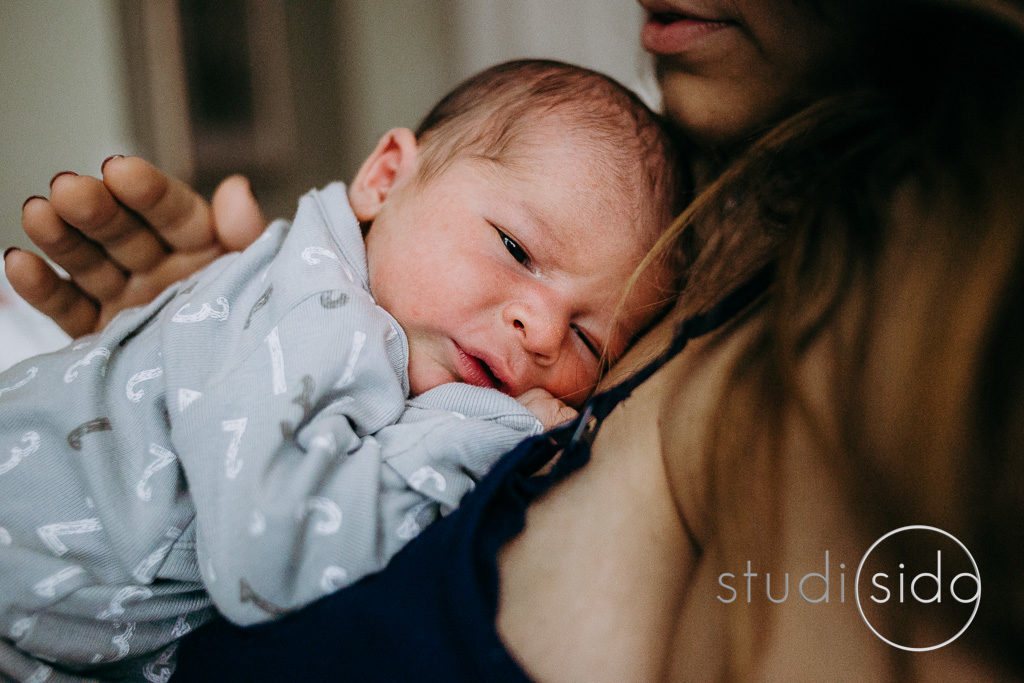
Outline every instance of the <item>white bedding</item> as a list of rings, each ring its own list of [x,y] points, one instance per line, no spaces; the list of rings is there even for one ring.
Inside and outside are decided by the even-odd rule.
[[[17,362],[30,356],[58,349],[67,344],[70,338],[54,323],[31,307],[12,290],[4,275],[2,261],[0,261],[0,371],[5,370]]]

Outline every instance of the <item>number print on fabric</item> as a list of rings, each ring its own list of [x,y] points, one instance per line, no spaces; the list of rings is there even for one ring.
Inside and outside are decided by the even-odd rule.
[[[447,485],[445,478],[438,472],[430,466],[422,466],[411,474],[409,478],[409,483],[412,488],[417,491],[422,492],[423,485],[428,481],[433,482],[435,489],[439,492],[445,492]]]
[[[308,265],[318,265],[321,261],[320,256],[339,262],[340,260],[337,254],[323,247],[317,246],[305,247],[301,253],[301,257]]]
[[[97,620],[113,620],[121,616],[125,613],[124,604],[130,601],[139,602],[150,599],[153,595],[153,590],[142,586],[125,586],[119,590],[112,598],[108,606],[97,615]]]
[[[178,405],[179,413],[184,411],[189,405],[202,396],[201,392],[195,390],[184,388],[180,388],[178,391]]]
[[[171,451],[157,444],[151,443],[149,447],[149,454],[154,456],[154,460],[149,463],[136,487],[136,493],[139,499],[146,502],[151,501],[152,489],[148,480],[157,472],[168,466],[176,460],[176,455]]]
[[[14,391],[24,386],[34,379],[38,372],[38,367],[32,366],[26,372],[26,376],[17,382],[6,387],[0,388],[0,397],[2,397],[4,393]]]
[[[140,583],[150,583],[153,579],[157,567],[169,553],[173,545],[174,540],[180,535],[180,531],[175,528],[171,528],[165,535],[171,539],[152,552],[145,558],[132,570],[132,574],[136,581]]]
[[[287,386],[285,377],[284,358],[279,336],[278,328],[275,326],[270,332],[265,339],[268,346],[271,362],[273,394],[278,395],[283,394],[287,392]]]
[[[363,332],[358,330],[353,333],[352,345],[342,376],[334,386],[335,389],[341,389],[350,383],[354,377],[356,365],[367,338],[367,335]]]
[[[34,431],[29,431],[24,434],[20,440],[24,447],[15,446],[10,449],[10,457],[4,462],[0,464],[0,477],[12,470],[26,457],[38,451],[40,442],[40,437],[38,433]]]
[[[225,472],[228,479],[235,479],[241,470],[243,463],[239,456],[239,451],[242,437],[247,427],[247,418],[243,417],[235,419],[222,421],[222,430],[231,433],[232,437],[227,450],[225,458]]]
[[[407,512],[395,533],[398,538],[402,540],[410,540],[418,535],[425,526],[420,523],[420,519],[433,505],[432,501],[427,500],[419,503],[412,508]]]
[[[355,282],[355,278],[351,270],[337,254],[326,248],[318,246],[311,246],[303,249],[301,253],[301,258],[309,265],[317,265],[321,263],[321,256],[337,263],[345,277],[351,282]]]
[[[267,613],[273,615],[284,615],[287,611],[256,594],[245,579],[241,579],[239,583],[239,600],[241,604],[245,604],[250,603]]]
[[[58,557],[68,552],[68,548],[61,539],[62,536],[76,535],[99,532],[104,528],[98,518],[88,518],[79,520],[49,524],[37,528],[37,534],[45,545]]]
[[[105,375],[106,369],[106,363],[110,355],[110,351],[103,347],[98,347],[90,352],[67,368],[63,379],[65,383],[70,383],[77,378],[79,369],[91,365],[94,360],[97,360],[97,370],[101,376]]]
[[[341,290],[328,290],[320,293],[319,300],[321,306],[326,309],[334,309],[344,306],[348,301],[348,296]]]
[[[171,637],[176,639],[184,636],[191,632],[192,628],[184,616],[179,616],[176,621],[171,631]]]
[[[136,622],[127,622],[124,627],[126,631],[112,638],[111,642],[117,649],[117,653],[115,660],[124,659],[130,652],[130,641],[134,634],[136,627]]]
[[[26,635],[35,625],[38,618],[35,615],[19,619],[13,623],[10,629],[10,637],[16,641]]]
[[[85,572],[85,569],[78,565],[64,568],[52,575],[47,577],[36,583],[33,587],[33,592],[38,596],[44,598],[52,598],[56,597],[56,590],[59,585]]]
[[[410,540],[416,537],[421,531],[421,527],[417,522],[415,516],[412,512],[408,512],[404,517],[401,523],[396,530],[396,536],[402,540]]]
[[[172,675],[173,671],[172,661],[177,648],[177,643],[173,643],[168,647],[154,660],[146,664],[143,668],[143,677],[151,683],[168,683]],[[172,637],[179,638],[190,631],[188,630],[178,636],[172,629]],[[178,621],[183,621],[180,617]],[[177,622],[175,626],[177,629]]]
[[[323,571],[321,576],[320,585],[321,590],[325,593],[334,592],[346,584],[348,576],[347,572],[344,568],[334,565],[329,565]]]
[[[315,382],[310,375],[304,375],[301,380],[303,387],[301,393],[293,398],[291,402],[301,408],[301,413],[298,422],[294,425],[287,421],[281,421],[280,426],[282,437],[286,440],[291,439],[298,427],[304,422],[311,412],[313,408],[312,399],[315,389]]]
[[[251,308],[247,316],[243,329],[248,329],[252,321],[254,314],[268,303],[274,286],[271,283],[256,301]]]
[[[228,319],[230,308],[228,301],[224,296],[218,296],[215,301],[218,308],[216,309],[207,302],[202,303],[198,311],[190,313],[184,312],[192,306],[191,302],[187,303],[180,307],[172,318],[172,322],[187,324],[203,322],[209,319],[223,321]]]
[[[340,529],[342,520],[342,512],[339,506],[330,499],[319,496],[314,496],[307,499],[296,516],[300,520],[308,516],[312,517],[315,513],[319,519],[313,525],[313,532],[318,535],[330,535],[335,533]]]
[[[136,389],[136,386],[144,382],[159,378],[163,375],[163,369],[158,367],[137,372],[131,376],[126,385],[126,395],[129,401],[136,403],[140,402],[144,396],[144,391]]]
[[[102,431],[110,431],[112,428],[109,418],[101,417],[88,421],[77,427],[67,436],[67,440],[72,449],[76,450],[80,450],[82,437],[87,434]]]

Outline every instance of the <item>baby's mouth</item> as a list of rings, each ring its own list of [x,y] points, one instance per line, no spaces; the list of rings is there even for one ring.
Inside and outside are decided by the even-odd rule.
[[[468,353],[457,343],[455,343],[457,355],[457,370],[461,380],[466,383],[489,388],[501,389],[502,383],[484,360]]]
[[[501,382],[492,371],[487,363],[481,359],[471,356],[472,359],[479,363],[480,367],[488,378],[488,380],[494,388],[500,388]]]

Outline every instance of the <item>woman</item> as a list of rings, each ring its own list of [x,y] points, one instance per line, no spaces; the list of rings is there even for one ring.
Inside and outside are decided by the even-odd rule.
[[[1016,4],[1005,2],[866,2],[851,10],[838,2],[642,0],[650,15],[641,38],[656,60],[668,113],[705,148],[705,189],[650,258],[676,248],[688,264],[674,310],[613,369],[593,407],[603,424],[579,423],[506,459],[459,511],[424,532],[386,571],[286,619],[246,633],[219,624],[198,633],[182,647],[179,676],[314,676],[457,678],[531,677],[542,680],[643,680],[654,679],[1023,676],[1024,599],[1016,578],[1023,563],[1024,375],[1024,317],[1015,299],[1024,278],[1024,208],[1017,199],[1024,177],[1024,21]],[[912,652],[950,640],[963,616],[949,598],[930,611],[889,610],[848,593],[892,584],[855,582],[853,568],[872,546],[899,567],[927,567],[936,550],[919,540],[885,534],[911,524],[946,530],[974,555],[987,595],[963,635],[935,650]],[[119,196],[177,248],[187,234],[197,248],[151,259],[168,271],[218,251],[210,210],[186,189],[145,168],[127,188],[140,196]],[[146,274],[101,292],[95,251],[77,281],[104,306],[82,301],[24,254],[8,256],[8,274],[19,291],[74,331],[86,329],[158,277]],[[237,178],[214,198],[214,216],[251,218],[219,227],[243,244],[261,221]],[[118,206],[100,186],[75,182],[79,198],[54,196],[52,205]],[[51,208],[24,221],[30,235],[49,223],[62,246],[73,244]],[[96,234],[111,255],[132,235],[122,228],[112,240]],[[565,450],[548,475],[525,476],[546,467],[559,446]],[[649,370],[622,390],[615,387],[645,366]],[[528,501],[522,533],[515,501]],[[220,211],[233,201],[245,211]]]

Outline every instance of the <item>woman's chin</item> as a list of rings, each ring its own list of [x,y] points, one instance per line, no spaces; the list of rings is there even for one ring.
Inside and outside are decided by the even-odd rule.
[[[715,94],[709,90],[707,96],[689,84],[692,79],[685,76],[672,75],[662,78],[662,86],[666,96],[664,102],[665,113],[682,126],[689,138],[702,145],[710,147],[728,146],[737,140],[745,137],[746,132],[755,125],[756,116],[736,116],[737,112],[718,105]]]
[[[704,147],[728,148],[748,140],[751,135],[779,116],[785,98],[767,89],[759,88],[756,82],[719,82],[672,68],[659,68],[658,78],[664,95],[663,100],[665,113],[678,123],[687,133],[688,137]]]

